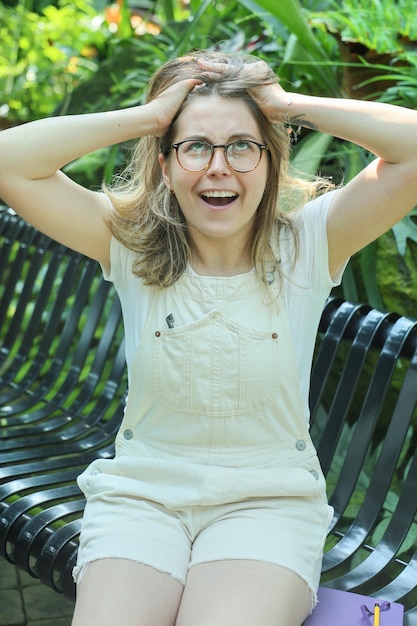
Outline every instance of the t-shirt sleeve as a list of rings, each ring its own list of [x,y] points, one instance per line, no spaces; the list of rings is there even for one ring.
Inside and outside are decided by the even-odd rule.
[[[113,283],[118,290],[123,288],[131,275],[131,271],[134,260],[134,256],[132,252],[124,246],[112,235],[110,242],[110,269],[106,268],[100,263],[103,277],[106,281]],[[111,212],[115,211],[114,210],[113,204],[108,196],[104,194],[109,206]]]
[[[102,266],[101,266],[103,274],[105,280],[113,283],[118,288],[122,288],[131,276],[132,265],[134,260],[132,252],[125,247],[112,235],[110,245],[110,269],[108,270]]]
[[[325,194],[306,204],[294,217],[299,236],[299,251],[294,273],[294,279],[301,283],[303,287],[308,289],[319,298],[326,297],[333,287],[340,284],[346,264],[340,268],[336,276],[332,277],[329,271],[329,257],[327,231],[327,217],[329,208],[338,191],[334,190]]]

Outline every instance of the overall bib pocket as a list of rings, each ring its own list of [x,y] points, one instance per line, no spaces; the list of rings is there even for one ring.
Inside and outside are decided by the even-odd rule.
[[[172,408],[186,413],[219,416],[235,415],[259,410],[270,404],[275,393],[277,382],[277,357],[279,337],[273,330],[256,330],[244,327],[226,317],[220,311],[212,311],[200,320],[177,328],[155,332],[153,351],[153,379],[155,393],[164,404]]]

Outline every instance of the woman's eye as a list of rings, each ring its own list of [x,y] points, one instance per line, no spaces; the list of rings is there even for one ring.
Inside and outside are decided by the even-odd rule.
[[[208,144],[203,142],[190,142],[187,147],[187,152],[193,155],[200,155],[208,151]]]
[[[245,140],[238,140],[238,141],[232,143],[232,150],[236,153],[248,151],[251,149],[251,143]]]

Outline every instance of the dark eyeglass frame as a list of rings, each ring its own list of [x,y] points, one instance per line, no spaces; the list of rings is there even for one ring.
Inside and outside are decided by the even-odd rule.
[[[169,148],[165,151],[165,155],[167,155],[173,150],[175,150],[178,163],[184,171],[195,172],[200,172],[208,169],[210,166],[213,159],[215,149],[222,148],[224,152],[225,159],[228,166],[234,171],[241,173],[246,173],[252,171],[257,168],[262,158],[263,151],[269,150],[269,147],[265,144],[260,143],[253,140],[243,139],[238,139],[228,143],[229,144],[210,144],[208,141],[188,139],[177,143],[171,144]],[[186,143],[193,142],[193,141],[202,143],[210,147],[211,153],[208,163],[202,168],[195,170],[188,169],[181,163],[178,154],[178,150],[180,146]],[[243,141],[257,146],[259,150],[259,159],[255,166],[249,169],[241,170],[237,169],[230,164],[228,159],[227,152],[230,146],[241,141]]]

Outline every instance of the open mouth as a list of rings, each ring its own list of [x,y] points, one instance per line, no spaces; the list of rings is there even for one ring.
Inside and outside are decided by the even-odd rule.
[[[238,198],[238,194],[234,192],[230,191],[205,191],[200,196],[205,202],[211,206],[216,207],[222,207],[226,206]]]

